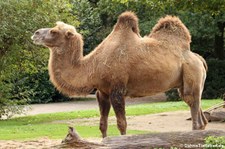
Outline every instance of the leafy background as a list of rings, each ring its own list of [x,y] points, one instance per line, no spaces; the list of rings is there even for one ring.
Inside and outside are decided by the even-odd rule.
[[[178,15],[190,31],[192,36],[192,40],[191,47],[193,51],[200,54],[206,59],[209,66],[208,76],[205,85],[205,89],[203,94],[203,98],[220,98],[225,91],[225,63],[224,40],[225,14],[225,4],[223,0],[209,0],[205,1],[199,0],[180,1],[174,0],[143,0],[139,1],[135,0],[57,0],[12,0],[8,1],[0,1],[0,25],[1,29],[0,36],[0,115],[12,110],[12,105],[22,105],[26,103],[44,103],[62,101],[69,99],[58,93],[49,81],[47,66],[49,51],[45,48],[34,45],[30,39],[33,32],[39,28],[54,26],[56,21],[63,21],[75,26],[79,32],[83,35],[85,42],[84,49],[84,54],[88,54],[92,50],[110,33],[117,19],[118,15],[127,10],[133,11],[138,15],[141,34],[143,36],[149,34],[152,28],[156,23],[159,18],[168,15]],[[175,99],[174,92],[169,93]]]

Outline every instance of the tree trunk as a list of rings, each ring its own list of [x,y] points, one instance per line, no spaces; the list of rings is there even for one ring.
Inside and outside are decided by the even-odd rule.
[[[77,137],[73,137],[75,132],[73,131],[69,131],[69,133],[61,145],[58,145],[58,147],[63,148],[74,148],[95,149],[121,149],[125,148],[134,149],[139,149],[160,148],[164,148],[168,149],[172,147],[177,148],[201,148],[204,146],[205,142],[204,140],[209,136],[213,136],[217,137],[221,136],[225,136],[225,131],[215,130],[207,130],[203,131],[199,130],[201,131],[196,131],[176,132],[156,133],[148,134],[124,136],[108,137],[104,138],[102,142],[100,143],[91,142],[87,140],[85,140],[81,138],[77,139]]]
[[[224,136],[225,132],[223,131],[209,130],[205,131],[198,131],[178,132],[159,133],[153,134],[138,135],[128,136],[121,136],[105,138],[103,141],[103,144],[110,148],[120,149],[121,148],[137,149],[162,148],[168,148],[168,149],[172,147],[177,148],[199,148],[203,147],[204,143],[204,139],[209,136]]]
[[[215,36],[214,51],[217,58],[221,60],[225,59],[224,44],[224,32],[225,22],[217,22],[217,26],[219,30],[219,33],[216,33]]]

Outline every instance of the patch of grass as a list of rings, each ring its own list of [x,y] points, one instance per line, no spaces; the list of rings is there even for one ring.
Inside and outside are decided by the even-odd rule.
[[[174,111],[189,110],[189,107],[185,102],[181,101],[178,101],[174,102],[167,102],[151,103],[136,105],[132,105],[127,107],[126,110],[126,114],[130,116],[137,115],[141,115],[152,114],[166,112],[170,111],[170,112]],[[207,109],[212,106],[221,102],[223,101],[221,99],[217,99],[215,100],[202,100],[202,107],[203,109]]]
[[[34,124],[32,125],[28,125],[16,126],[18,125],[12,126],[7,126],[1,127],[0,132],[0,139],[3,140],[20,140],[37,138],[44,137],[54,138],[58,138],[60,136],[65,136],[65,132],[66,132],[68,127],[64,124]]]
[[[149,104],[135,105],[131,106],[126,109],[127,115],[131,115],[129,116],[136,115],[141,115],[152,114],[165,112],[170,111],[171,111],[188,110],[188,106],[183,102],[167,102],[163,103],[159,103]]]
[[[67,120],[79,118],[87,118],[99,116],[99,112],[96,110],[86,110],[82,111],[66,112],[51,113],[47,114],[42,114],[31,116],[19,117],[11,119],[5,120],[0,121],[0,127],[6,125],[28,125],[41,123],[45,123],[57,120]]]
[[[31,125],[15,126],[6,126],[0,129],[0,139],[3,140],[28,140],[40,138],[47,137],[51,139],[63,139],[66,135],[66,133],[68,129],[68,125],[66,124],[53,124],[49,123],[47,124],[35,124]],[[98,126],[86,126],[78,125],[74,128],[78,131],[82,138],[100,138],[101,134],[98,128]],[[119,135],[119,131],[115,125],[110,125],[108,128],[108,136],[115,136]],[[146,131],[130,130],[128,130],[128,134],[141,134],[146,133]]]
[[[47,114],[43,114],[32,116],[20,117],[7,120],[0,120],[0,140],[34,139],[42,137],[48,137],[54,139],[62,139],[66,134],[68,128],[68,124],[51,123],[52,121],[61,120],[67,120],[79,118],[84,118],[99,117],[99,110],[85,110],[83,111],[66,112]],[[181,101],[177,102],[172,102],[152,103],[135,105],[131,105],[126,107],[126,114],[130,116],[139,115],[151,114],[171,111],[188,110],[189,108],[184,102]],[[78,124],[76,127],[77,131],[81,134],[81,136],[85,138],[89,137],[93,138],[94,137],[100,137],[101,134],[98,128],[100,126],[89,126]],[[203,100],[202,105],[203,109],[206,109],[218,103],[222,102],[222,100]],[[115,125],[108,126],[108,135],[111,136],[119,135],[119,131]],[[128,134],[133,134],[144,133],[144,131],[128,130]],[[114,115],[114,113],[111,109],[110,116]]]

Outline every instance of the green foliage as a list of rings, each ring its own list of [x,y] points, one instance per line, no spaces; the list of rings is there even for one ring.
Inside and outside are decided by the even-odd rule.
[[[10,92],[12,94],[10,99],[13,100],[21,100],[28,101],[28,103],[44,103],[53,102],[55,98],[57,101],[57,96],[62,99],[67,100],[68,98],[60,96],[58,92],[55,89],[49,80],[48,73],[48,71],[46,70],[42,70],[36,73],[25,73],[20,75],[16,77],[16,75],[12,80],[10,80],[14,82]]]
[[[177,9],[182,9],[188,11],[196,12],[200,12],[207,13],[213,16],[218,16],[220,15],[224,17],[224,13],[223,15],[225,9],[225,5],[223,0],[211,0],[203,1],[199,0],[189,1],[179,1],[173,0],[173,5],[177,7]]]
[[[73,1],[72,2],[73,9],[72,13],[75,17],[76,16],[80,23],[79,27],[77,28],[79,31],[84,37],[85,42],[84,43],[84,50],[85,54],[89,53],[90,51],[94,49],[96,45],[100,43],[103,37],[100,33],[98,37],[96,34],[98,34],[99,30],[101,27],[101,22],[99,14],[94,7],[92,7],[91,3],[87,0],[75,0]]]
[[[0,119],[3,118],[3,119],[10,118],[14,115],[17,114],[25,113],[26,111],[25,107],[26,106],[22,105],[26,103],[22,100],[23,101],[10,101],[12,100],[7,101],[6,99],[2,98],[0,98],[0,112],[1,116],[0,114]]]
[[[193,45],[194,43],[196,48],[195,50],[201,50],[201,51],[205,50],[206,53],[204,53],[205,57],[210,57],[219,58],[220,60],[224,60],[225,58],[224,43],[224,39],[225,17],[225,5],[224,0],[210,0],[204,1],[204,2],[200,0],[190,1],[179,1],[173,0],[171,5],[177,10],[182,10],[186,13],[201,15],[201,17],[199,17],[193,22],[199,22],[195,27],[194,25],[194,30],[198,31],[204,31],[197,34],[201,35],[197,38],[193,35],[194,39]],[[208,47],[200,43],[207,43]],[[209,34],[204,34],[209,31]],[[205,35],[209,37],[209,38],[205,37]],[[192,19],[191,16],[190,19]]]
[[[34,31],[39,28],[53,26],[55,22],[60,20],[77,26],[79,24],[71,13],[71,5],[66,1],[59,1],[51,0],[47,1],[43,0],[11,0],[9,1],[0,1],[0,24],[1,28],[0,37],[0,94],[1,103],[0,108],[0,115],[6,114],[6,111],[16,114],[16,108],[12,108],[12,106],[28,102],[46,102],[52,100],[51,98],[56,94],[53,87],[48,80],[47,68],[48,50],[38,47],[31,42],[30,38]],[[23,109],[18,107],[18,108],[18,114]]]
[[[166,92],[167,100],[168,101],[177,101],[181,100],[181,99],[177,90],[178,89],[172,89]]]
[[[209,66],[209,71],[207,72],[207,76],[205,84],[205,88],[203,94],[203,98],[215,98],[222,97],[222,96],[225,92],[225,61],[223,60],[209,59],[208,61],[207,59],[208,68]]]
[[[19,0],[21,1],[15,0],[11,0],[9,1],[1,1],[0,3],[1,23],[0,21],[1,28],[0,39],[0,43],[1,51],[5,54],[10,51],[15,50],[15,51],[23,49],[30,49],[30,48],[34,49],[34,46],[30,42],[30,37],[35,30],[39,28],[51,25],[59,20],[72,23],[71,24],[77,25],[77,22],[73,21],[74,19],[69,12],[70,8],[68,1],[59,2],[52,0],[48,1],[40,0]]]
[[[213,51],[214,45],[215,39],[214,41],[215,32],[217,32],[217,30],[216,23],[211,15],[202,13],[185,12],[181,12],[178,14],[180,18],[184,23],[186,25],[190,32],[192,37],[191,48],[192,51],[196,52],[205,57],[214,57]]]
[[[205,139],[205,145],[204,143],[205,148],[210,149],[225,149],[225,137],[218,137],[210,136],[206,138]]]
[[[39,28],[54,26],[55,21],[63,21],[75,26],[84,37],[84,50],[86,54],[96,47],[111,31],[119,14],[127,10],[134,11],[138,16],[141,35],[145,35],[149,33],[159,18],[167,14],[178,15],[190,30],[192,37],[192,42],[191,46],[192,50],[200,54],[205,57],[219,57],[214,53],[215,45],[215,35],[222,35],[222,31],[218,29],[218,22],[223,23],[225,19],[224,4],[223,0],[211,0],[203,2],[199,0],[193,1],[161,0],[144,0],[140,1],[134,0],[66,0],[62,1],[48,0],[11,0],[9,1],[0,1],[0,24],[1,28],[0,37],[0,99],[2,100],[0,108],[5,109],[3,102],[8,102],[7,107],[19,103],[32,102],[30,103],[55,101],[61,95],[55,91],[48,79],[47,68],[48,50],[37,46],[31,43],[30,37],[35,30]],[[205,97],[209,98],[214,97],[219,97],[224,90],[221,82],[213,81],[215,78],[210,76],[215,76],[210,69],[207,80]],[[224,47],[220,45],[218,51],[223,51]],[[218,75],[223,74],[221,69]]]

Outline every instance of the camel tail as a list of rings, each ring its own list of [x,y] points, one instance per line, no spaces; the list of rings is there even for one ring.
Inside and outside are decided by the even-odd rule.
[[[132,29],[133,32],[140,36],[139,31],[138,22],[138,18],[135,13],[130,11],[125,11],[127,12],[122,13],[118,18],[117,22],[114,28],[116,30],[126,29],[128,28]]]
[[[204,58],[198,54],[196,52],[195,54],[202,62],[206,71],[208,71],[208,67],[206,62]]]
[[[178,17],[174,16],[167,15],[166,17],[159,19],[158,23],[153,27],[152,31],[149,36],[152,37],[152,36],[161,34],[162,36],[166,34],[174,35],[174,36],[182,38],[188,42],[189,44],[191,41],[191,36],[189,30],[187,28]]]

